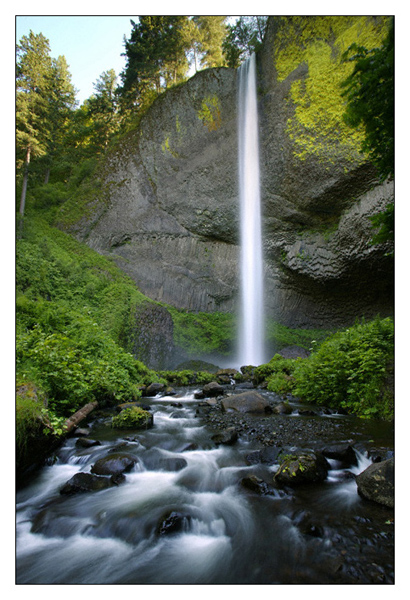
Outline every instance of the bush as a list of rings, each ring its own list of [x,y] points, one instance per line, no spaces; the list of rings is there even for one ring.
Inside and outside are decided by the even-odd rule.
[[[129,407],[122,410],[119,415],[113,417],[112,422],[112,427],[120,429],[135,429],[146,428],[152,425],[152,415],[147,411],[139,407],[135,406],[136,407]]]
[[[295,386],[295,382],[293,374],[297,362],[303,359],[286,359],[277,353],[271,360],[270,362],[260,366],[255,369],[253,375],[253,381],[254,385],[259,385],[266,380],[268,384],[268,390],[278,394],[292,393]]]
[[[391,318],[379,319],[366,323],[359,323],[347,330],[336,333],[323,343],[309,358],[297,362],[293,373],[296,380],[295,394],[305,401],[337,408],[341,407],[360,416],[370,417],[393,418],[393,393],[386,388],[386,380],[392,367],[394,348],[394,326]]]
[[[148,369],[119,347],[90,320],[80,316],[72,326],[75,330],[75,337],[68,326],[66,333],[46,333],[38,326],[17,336],[16,353],[18,374],[26,379],[31,379],[40,385],[47,393],[50,409],[58,415],[69,415],[87,402],[97,400],[102,404],[132,400],[141,397],[137,385],[150,373]]]

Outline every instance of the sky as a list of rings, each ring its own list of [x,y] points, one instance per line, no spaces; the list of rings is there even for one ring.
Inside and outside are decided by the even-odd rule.
[[[132,29],[131,20],[137,21],[138,16],[38,16],[16,16],[16,42],[19,43],[23,35],[28,35],[31,29],[35,35],[41,33],[50,41],[50,56],[56,58],[63,54],[67,61],[72,78],[72,83],[78,92],[77,99],[80,104],[94,92],[94,84],[103,72],[113,68],[118,76],[125,66],[125,57],[121,56],[124,51],[124,35],[128,40]]]

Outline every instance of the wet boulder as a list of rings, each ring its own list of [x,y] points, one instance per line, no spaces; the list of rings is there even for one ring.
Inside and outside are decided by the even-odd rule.
[[[120,453],[114,453],[116,454],[111,454],[96,461],[96,463],[92,466],[91,471],[93,474],[100,475],[115,475],[122,474],[131,470],[138,461],[137,457],[130,454]]]
[[[215,397],[223,394],[224,392],[224,388],[216,381],[214,381],[209,383],[204,386],[202,392],[203,390],[204,397]]]
[[[100,441],[85,437],[79,437],[76,442],[76,447],[83,448],[90,448],[92,447],[101,445]]]
[[[187,529],[191,520],[190,515],[181,513],[176,511],[172,511],[172,512],[162,517],[157,527],[157,535],[167,535],[176,534],[181,532]]]
[[[298,454],[294,454],[286,456],[274,476],[275,481],[278,483],[292,486],[307,483],[314,483],[322,481],[326,479],[329,468],[329,464],[321,454],[307,452],[303,452]]]
[[[144,396],[151,397],[155,396],[160,393],[164,391],[166,387],[165,385],[161,383],[153,382],[144,390]]]
[[[218,445],[220,444],[227,445],[231,445],[235,443],[238,439],[238,435],[237,430],[233,427],[228,427],[228,428],[212,436],[212,440]]]
[[[332,444],[322,449],[322,453],[325,458],[336,460],[339,462],[341,467],[348,467],[352,465],[357,465],[357,457],[355,452],[352,446],[348,444]]]
[[[250,465],[257,464],[267,464],[271,465],[277,462],[278,457],[282,450],[282,447],[272,446],[268,446],[258,450],[254,450],[245,456],[246,463]]]
[[[264,413],[271,412],[271,408],[269,403],[262,395],[255,391],[247,391],[239,394],[231,395],[222,400],[222,408],[225,412],[231,410],[242,413]]]
[[[279,415],[287,414],[291,414],[292,412],[292,408],[289,404],[288,402],[282,402],[280,403],[274,407],[272,412],[275,414],[281,414]]]
[[[161,458],[159,462],[159,468],[165,471],[172,472],[177,472],[181,470],[186,467],[188,463],[185,459],[177,457],[169,457],[165,458]]]
[[[250,491],[258,494],[263,495],[269,494],[271,490],[268,484],[262,479],[253,474],[247,477],[246,477],[241,480],[241,485],[246,489]]]
[[[118,484],[110,478],[91,474],[89,473],[81,472],[75,474],[70,480],[66,482],[60,490],[60,495],[69,495],[79,493],[83,493],[103,490]]]
[[[364,498],[378,503],[391,508],[394,508],[394,458],[372,464],[355,478],[360,496]]]

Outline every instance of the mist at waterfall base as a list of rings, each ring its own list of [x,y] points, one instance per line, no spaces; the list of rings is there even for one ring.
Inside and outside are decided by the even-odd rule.
[[[256,60],[254,54],[238,70],[239,83],[238,88],[238,161],[240,212],[240,281],[241,295],[238,348],[238,364],[243,365],[259,365],[266,362],[264,338],[264,292],[261,213],[259,159],[258,115],[256,81]]]

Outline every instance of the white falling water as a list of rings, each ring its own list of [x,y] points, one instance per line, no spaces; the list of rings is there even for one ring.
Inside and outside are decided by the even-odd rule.
[[[260,195],[258,121],[256,85],[256,65],[255,56],[253,55],[239,68],[239,120],[238,124],[239,138],[239,181],[241,236],[241,288],[242,292],[239,337],[239,361],[241,365],[258,365],[265,362],[264,351],[264,319],[263,266]]]

